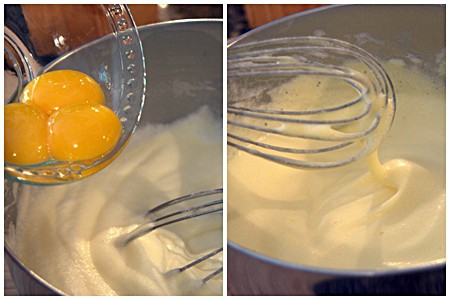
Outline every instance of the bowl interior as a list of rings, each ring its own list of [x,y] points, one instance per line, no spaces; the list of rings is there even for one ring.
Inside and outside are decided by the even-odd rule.
[[[208,106],[218,119],[222,119],[222,77],[222,20],[197,20],[195,21],[181,21],[164,23],[145,26],[139,28],[139,34],[141,38],[146,62],[146,69],[150,88],[145,91],[146,101],[138,128],[147,124],[167,124],[184,117],[204,106]],[[12,260],[12,273],[21,274],[16,282],[21,293],[29,293],[38,286],[44,287],[43,289],[38,287],[40,293],[51,291],[57,294],[61,293],[55,287],[51,286],[21,263],[14,253],[14,244],[11,239],[5,238],[5,248],[8,255]],[[20,196],[22,183],[5,180],[5,237],[13,232],[17,214],[16,207],[17,200]],[[22,280],[27,276],[29,280]],[[101,176],[101,173],[92,176]]]
[[[257,28],[233,41],[230,46],[261,40],[283,37],[306,36],[321,36],[343,40],[354,44],[363,48],[381,60],[396,58],[401,58],[411,62],[413,58],[418,58],[424,62],[423,70],[442,79],[442,71],[436,59],[445,47],[445,7],[436,5],[417,6],[413,5],[402,6],[396,5],[337,5],[312,10],[283,18]],[[255,268],[254,272],[262,264],[279,267],[285,271],[293,271],[315,273],[325,273],[338,276],[364,276],[384,273],[384,271],[370,270],[361,271],[329,270],[306,266],[297,265],[261,255],[229,240],[228,242],[230,251],[246,258],[246,264]],[[441,261],[418,269],[438,269],[445,266],[445,261]],[[249,283],[244,273],[242,277],[236,276],[233,282],[241,286]],[[229,270],[239,272],[239,268],[229,256]],[[390,274],[406,272],[404,270],[389,270]],[[393,77],[394,88],[397,83]]]

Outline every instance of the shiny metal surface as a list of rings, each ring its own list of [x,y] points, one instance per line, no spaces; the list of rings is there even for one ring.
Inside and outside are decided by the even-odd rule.
[[[358,47],[340,40],[314,36],[303,37],[299,36],[266,40],[249,43],[234,44],[228,47],[227,64],[227,112],[228,116],[227,144],[242,151],[288,167],[304,169],[321,169],[339,167],[366,157],[377,148],[382,139],[377,132],[382,131],[385,123],[391,126],[395,113],[395,93],[390,79],[375,57]],[[306,80],[328,80],[350,84],[352,91],[356,93],[350,97],[346,97],[344,92],[316,84],[315,92],[311,93],[309,101],[320,104],[312,109],[298,101],[296,109],[287,110],[284,102],[271,101],[270,109],[256,101],[249,101],[247,95],[262,95],[277,87],[280,81],[300,77]],[[322,126],[357,126],[357,130],[351,132],[335,131],[337,135],[286,131],[278,127],[282,124],[298,126],[297,128],[318,128]],[[255,132],[278,136],[295,146],[283,147],[280,141],[270,142],[252,137]],[[343,66],[348,59],[356,61],[350,69]],[[370,96],[372,89],[376,95],[383,95],[381,102]],[[345,117],[329,117],[330,112],[341,112]],[[363,105],[363,111],[350,111],[349,108]],[[337,100],[338,104],[326,102],[328,97]],[[308,141],[301,146],[296,145],[297,140]],[[390,102],[393,106],[392,111],[388,113]],[[380,103],[380,108],[375,109],[376,103]],[[315,99],[314,93],[321,95]],[[365,121],[366,126],[359,126]],[[325,158],[324,154],[331,154]],[[366,145],[361,147],[354,145]]]
[[[150,123],[169,123],[193,112],[203,105],[208,105],[217,116],[222,116],[222,75],[222,54],[223,50],[222,33],[222,20],[216,19],[198,19],[169,22],[144,26],[138,29],[142,41],[146,65],[147,78],[146,101],[138,128]],[[22,263],[14,254],[13,247],[5,242],[5,261],[9,265],[12,277],[21,295],[65,295],[62,291],[50,285]],[[11,190],[13,183],[5,179],[5,236],[10,231],[16,220],[16,209],[14,193],[20,190],[20,183],[14,183],[15,191]]]
[[[433,5],[338,5],[311,10],[283,18],[262,26],[241,36],[233,42],[237,44],[279,37],[318,35],[342,40],[356,44],[380,58],[404,57],[407,53],[417,55],[425,60],[432,60],[435,54],[445,47],[445,6]],[[428,266],[385,271],[343,271],[295,265],[260,255],[228,241],[228,295],[445,295],[445,276],[446,265],[444,261]],[[367,38],[367,34],[377,39],[373,40]],[[383,39],[383,43],[376,42]],[[434,72],[430,69],[425,71]]]

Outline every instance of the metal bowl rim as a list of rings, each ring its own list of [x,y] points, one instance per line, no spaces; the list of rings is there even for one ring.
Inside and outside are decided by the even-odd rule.
[[[296,264],[269,257],[252,251],[236,244],[230,241],[227,241],[227,245],[235,250],[251,257],[255,259],[269,264],[297,271],[335,276],[366,277],[370,277],[392,275],[399,275],[414,272],[429,271],[446,267],[446,258],[440,259],[435,262],[427,264],[409,267],[384,269],[364,270],[352,270],[325,268]],[[254,34],[281,23],[307,15],[326,10],[333,9],[337,7],[354,6],[353,4],[335,4],[314,8],[287,16],[267,23],[239,36],[228,43],[227,48],[250,37]]]
[[[14,262],[15,266],[18,266],[22,271],[35,280],[41,285],[46,288],[55,293],[58,295],[66,295],[66,294],[49,283],[39,275],[27,267],[25,265],[14,253],[7,244],[5,241],[4,246],[4,248],[6,253],[10,259]],[[11,270],[10,271],[12,274]]]
[[[227,240],[227,245],[231,248],[261,262],[291,270],[302,272],[345,277],[369,277],[386,276],[408,274],[414,272],[419,272],[430,271],[446,267],[446,259],[444,258],[432,263],[407,267],[396,268],[374,269],[349,270],[347,269],[338,269],[319,267],[307,265],[301,265],[266,256],[255,252]]]
[[[11,259],[13,263],[29,276],[36,280],[40,284],[51,291],[59,295],[67,295],[62,291],[55,287],[49,283],[39,275],[30,269],[18,258],[14,252],[8,245],[6,241],[4,241],[4,249],[7,256]],[[211,24],[219,24],[223,25],[223,19],[217,18],[199,18],[197,19],[185,19],[175,20],[150,24],[145,25],[136,27],[139,34],[139,30],[147,30],[147,28],[162,27],[169,26],[173,26],[186,24],[190,25]],[[143,44],[141,39],[142,47],[143,49]]]

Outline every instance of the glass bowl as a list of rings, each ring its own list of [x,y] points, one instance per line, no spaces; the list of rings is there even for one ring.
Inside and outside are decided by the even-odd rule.
[[[151,99],[151,105],[145,104],[142,114],[137,130],[147,130],[148,126],[159,128],[167,126],[187,117],[202,107],[207,106],[220,123],[223,117],[223,67],[222,58],[223,40],[223,21],[218,19],[197,19],[193,20],[180,20],[147,25],[139,27],[139,33],[142,41],[148,77],[148,81],[152,83],[152,88],[145,91],[147,99]],[[23,202],[23,197],[32,196],[37,192],[46,194],[61,187],[55,186],[35,186],[6,180],[4,186],[4,205],[5,263],[8,263],[12,278],[20,295],[68,295],[68,291],[64,291],[47,280],[25,260],[19,256],[16,242],[14,236],[17,231],[20,211],[19,204]],[[81,186],[87,187],[90,181],[100,176],[108,182],[101,172],[89,178],[69,185],[71,190]],[[191,181],[190,177],[195,176],[191,171],[184,174],[172,174],[177,177],[182,176],[182,182]],[[126,159],[135,153],[125,150],[118,159]],[[124,190],[124,196],[129,194],[130,186]],[[87,193],[91,193],[92,189],[86,188]],[[144,178],[149,174],[141,174]],[[119,262],[111,261],[112,265]],[[111,175],[109,170],[104,172]],[[138,186],[138,182],[131,186]],[[41,239],[46,237],[35,237]]]
[[[95,79],[104,92],[106,106],[113,110],[122,123],[122,134],[116,146],[109,152],[93,159],[71,162],[63,162],[51,160],[39,165],[26,165],[4,164],[5,176],[10,179],[33,184],[62,184],[82,179],[99,171],[112,162],[126,145],[134,131],[140,118],[144,102],[146,73],[142,45],[133,19],[126,5],[65,5],[5,5],[4,49],[5,61],[5,104],[17,102],[22,91],[26,84],[41,74],[56,70],[74,70],[82,72]]]

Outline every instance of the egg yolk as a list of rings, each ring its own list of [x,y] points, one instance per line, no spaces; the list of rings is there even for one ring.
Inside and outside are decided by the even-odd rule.
[[[29,82],[23,91],[20,98],[20,102],[34,105],[42,109],[49,115],[65,106],[76,103],[95,102],[102,104],[105,102],[105,96],[99,84],[91,77],[81,72],[72,70],[59,70],[42,74]]]
[[[101,157],[113,149],[118,142],[122,133],[122,124],[114,112],[104,105],[105,97],[101,88],[92,78],[81,72],[70,70],[60,70],[43,74],[31,81],[25,88],[20,97],[20,103],[5,104],[5,162],[13,164],[28,165],[39,164],[52,159],[58,161],[69,162],[94,159]]]
[[[48,143],[51,155],[54,159],[64,161],[77,161],[81,160],[92,159],[107,153],[116,145],[121,135],[122,125],[120,121],[113,111],[107,107],[95,102],[87,102],[89,103],[74,104],[63,107],[50,116],[48,128]]]
[[[42,163],[48,160],[49,156],[47,144],[47,121],[48,117],[45,112],[35,106],[18,103],[13,103],[4,106],[4,136],[5,140],[4,151],[4,158],[6,163],[25,165],[30,165]]]

